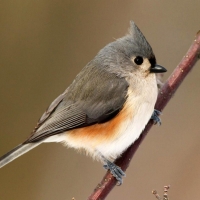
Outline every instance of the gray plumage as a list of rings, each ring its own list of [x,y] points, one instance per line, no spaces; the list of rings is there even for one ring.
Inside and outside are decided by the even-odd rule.
[[[39,121],[39,127],[34,131],[32,136],[24,143],[35,142],[50,136],[73,129],[88,126],[97,123],[102,123],[107,121],[113,117],[121,110],[126,99],[128,84],[124,78],[120,78],[112,74],[107,72],[103,69],[94,67],[93,63],[91,61],[80,73],[76,78],[74,82],[70,85],[67,91],[63,96],[63,98],[52,112],[50,116],[46,120],[41,123]]]

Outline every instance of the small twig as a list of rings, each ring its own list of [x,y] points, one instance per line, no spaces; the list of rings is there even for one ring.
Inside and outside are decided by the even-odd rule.
[[[200,31],[196,34],[196,38],[190,47],[186,55],[175,69],[171,75],[161,89],[158,96],[157,102],[155,108],[160,111],[162,111],[168,102],[174,94],[184,79],[186,77],[193,67],[198,59],[200,54]],[[137,141],[128,148],[119,159],[116,160],[116,164],[121,167],[123,171],[125,171],[129,165],[130,162],[133,156],[141,143],[145,137],[152,126],[153,122],[150,120],[145,129]],[[111,175],[109,171],[108,171],[101,182],[97,186],[94,191],[88,198],[88,200],[103,200],[114,187],[116,184],[116,179]]]
[[[152,194],[154,194],[157,199],[160,200],[161,200],[161,198],[155,189],[154,191],[153,189]]]
[[[166,186],[164,186],[164,191],[163,198],[164,200],[168,200],[168,190],[170,189],[170,185]]]
[[[168,195],[168,191],[170,187],[170,185],[166,186],[164,186],[164,190],[163,199],[160,197],[156,190],[153,190],[152,192],[158,200],[169,200]]]

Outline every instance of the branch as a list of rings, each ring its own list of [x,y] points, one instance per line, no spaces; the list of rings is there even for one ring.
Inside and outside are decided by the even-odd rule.
[[[196,37],[189,49],[187,53],[183,58],[179,64],[175,69],[171,75],[161,89],[160,89],[157,101],[155,107],[156,110],[162,111],[176,91],[184,79],[188,74],[191,70],[197,61],[200,57],[200,31],[198,31],[196,35]],[[137,141],[134,142],[123,154],[119,159],[117,159],[115,163],[122,168],[123,172],[127,169],[132,158],[135,153],[145,137],[150,129],[153,125],[153,123],[151,119],[146,126],[144,130]],[[115,186],[117,182],[116,180],[108,170],[101,182],[97,185],[93,192],[88,198],[88,200],[103,200]]]

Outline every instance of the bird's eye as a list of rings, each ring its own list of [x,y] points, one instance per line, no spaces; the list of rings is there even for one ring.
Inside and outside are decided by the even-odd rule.
[[[134,61],[137,65],[141,65],[143,62],[143,58],[141,56],[137,56],[134,60]]]

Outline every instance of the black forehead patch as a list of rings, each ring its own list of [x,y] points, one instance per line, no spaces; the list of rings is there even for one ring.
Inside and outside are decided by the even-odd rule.
[[[149,62],[151,63],[151,66],[155,66],[156,64],[156,59],[153,55],[153,57],[149,58]]]

